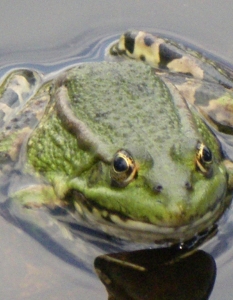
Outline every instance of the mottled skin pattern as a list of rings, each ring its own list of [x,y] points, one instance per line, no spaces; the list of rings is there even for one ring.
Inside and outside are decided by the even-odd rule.
[[[130,31],[122,35],[119,41],[111,47],[110,51],[111,55],[118,56],[126,56],[126,57],[145,62],[155,68],[166,71],[184,74],[199,79],[218,83],[228,88],[233,88],[232,78],[233,72],[225,67],[223,68],[215,62],[188,48],[171,40],[166,39],[154,36],[148,33],[141,31]]]
[[[220,141],[231,132],[233,92],[231,72],[195,52],[169,40],[158,38],[143,32],[127,32],[108,51],[113,56],[123,56],[140,61],[91,63],[80,65],[64,72],[58,77],[40,86],[40,75],[33,71],[21,70],[10,73],[2,85],[0,106],[2,119],[0,138],[1,171],[4,175],[21,166],[21,173],[34,174],[37,181],[14,189],[14,194],[9,192],[9,196],[21,202],[27,207],[44,205],[65,207],[80,215],[91,224],[111,234],[134,240],[163,242],[165,241],[176,242],[187,240],[201,232],[210,229],[221,216],[229,204],[232,187],[232,160],[224,158],[219,142],[214,135],[218,133]]]
[[[232,114],[233,107],[232,103],[233,71],[226,66],[223,66],[217,62],[213,61],[186,47],[173,41],[156,37],[143,31],[137,32],[130,31],[122,35],[118,43],[114,45],[110,48],[111,55],[118,56],[125,56],[137,60],[142,60],[155,68],[160,68],[156,71],[164,71],[164,75],[168,77],[176,86],[188,101],[190,103],[195,105],[209,122],[219,131],[232,134],[233,123]],[[184,73],[189,76],[179,76]],[[180,73],[176,77],[174,73]],[[195,80],[200,78],[202,81]],[[144,53],[143,58],[141,53]]]

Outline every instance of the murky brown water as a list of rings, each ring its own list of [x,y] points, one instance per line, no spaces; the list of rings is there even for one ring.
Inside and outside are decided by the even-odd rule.
[[[77,61],[80,55],[84,57],[87,52],[91,53],[92,59],[101,59],[101,50],[110,39],[128,29],[141,29],[173,36],[206,50],[226,61],[233,65],[233,41],[232,34],[233,22],[232,13],[233,3],[228,0],[222,2],[210,0],[182,1],[177,0],[113,1],[101,0],[95,1],[61,0],[39,1],[24,0],[19,2],[2,1],[0,5],[0,21],[1,35],[0,58],[0,75],[13,67],[34,67],[46,73],[62,68]],[[105,291],[95,274],[78,267],[81,262],[70,256],[67,257],[65,252],[59,256],[54,254],[52,247],[49,243],[45,245],[22,230],[0,218],[0,243],[1,247],[0,256],[0,298],[5,300],[30,299],[34,300],[39,299],[108,299]],[[232,281],[233,271],[233,242],[231,237],[233,226],[229,216],[222,220],[219,235],[202,248],[215,256],[218,269],[216,283],[210,300],[227,299],[232,299],[233,289]],[[92,245],[95,250],[91,250],[89,267],[96,254],[105,252],[101,248]],[[78,251],[83,252],[84,246],[79,239],[75,241]],[[106,252],[111,248],[107,244]],[[90,47],[94,43],[94,50]]]

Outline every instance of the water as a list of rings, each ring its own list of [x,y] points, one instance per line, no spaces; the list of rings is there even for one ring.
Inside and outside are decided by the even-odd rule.
[[[195,45],[217,56],[228,63],[233,65],[233,53],[232,30],[233,26],[232,9],[233,3],[228,0],[221,2],[211,0],[183,1],[176,0],[114,1],[101,0],[84,2],[76,0],[59,1],[52,0],[48,2],[23,0],[19,2],[2,1],[0,5],[0,21],[1,35],[0,58],[0,75],[13,68],[24,67],[35,68],[46,74],[59,70],[80,61],[80,57],[84,60],[101,60],[103,56],[103,50],[108,43],[125,30],[130,28],[147,30],[168,35]],[[50,241],[44,245],[29,232],[26,225],[16,226],[0,217],[1,234],[0,239],[1,248],[0,257],[0,273],[1,277],[0,294],[2,299],[81,299],[107,299],[106,292],[93,272],[89,271],[96,254],[104,253],[103,249],[95,244],[89,244],[90,254],[88,271],[80,268],[79,252],[83,253],[82,236],[76,240],[77,255],[71,256],[75,251],[72,247],[73,243],[72,236],[64,240],[55,234],[54,240],[58,242],[59,247],[68,242],[71,254],[63,253],[64,248],[59,248],[61,255],[53,255],[57,244]],[[210,300],[232,299],[233,288],[231,283],[233,262],[232,257],[232,227],[231,214],[222,220],[219,235],[202,248],[213,254],[216,260],[218,269],[216,283]],[[111,249],[111,239],[106,246],[106,251]],[[46,216],[41,212],[38,217]]]

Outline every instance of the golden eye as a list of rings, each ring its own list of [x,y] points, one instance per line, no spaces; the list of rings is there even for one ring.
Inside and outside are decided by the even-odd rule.
[[[115,186],[122,187],[126,186],[128,183],[134,179],[137,173],[137,168],[135,163],[134,160],[130,154],[130,153],[125,150],[121,149],[121,150],[117,151],[113,159],[111,167],[110,175],[112,180],[112,184]]]
[[[196,163],[201,172],[205,174],[208,173],[209,173],[211,165],[212,165],[213,159],[212,153],[210,149],[202,143],[199,142],[197,145],[196,159]]]

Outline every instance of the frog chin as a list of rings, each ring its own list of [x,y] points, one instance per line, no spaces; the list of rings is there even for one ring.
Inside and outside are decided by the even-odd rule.
[[[122,239],[135,242],[146,243],[152,243],[161,244],[168,243],[172,244],[185,242],[197,236],[204,231],[211,231],[213,227],[222,215],[229,203],[221,199],[217,199],[216,204],[204,215],[193,221],[188,224],[176,226],[163,226],[145,222],[134,220],[121,215],[119,213],[112,211],[108,211],[104,208],[96,204],[91,200],[87,199],[82,193],[75,191],[75,196],[74,205],[75,211],[74,215],[80,220],[80,216],[84,220],[87,225],[104,232],[109,235]]]

